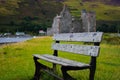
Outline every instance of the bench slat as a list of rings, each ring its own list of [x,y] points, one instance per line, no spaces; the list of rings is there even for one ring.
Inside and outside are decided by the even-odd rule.
[[[91,65],[83,63],[82,63],[75,61],[71,60],[58,57],[50,55],[47,54],[43,55],[34,54],[33,56],[34,56],[41,59],[51,62],[57,64],[65,66],[71,66],[80,67],[84,67],[88,66],[89,67]]]
[[[99,46],[88,46],[86,45],[87,46],[83,45],[67,44],[63,44],[55,43],[52,45],[52,49],[57,50],[61,50],[62,51],[74,53],[87,55],[92,56],[93,56],[97,57],[99,52]]]
[[[53,39],[57,41],[77,41],[90,42],[101,42],[101,38],[103,33],[101,32],[86,32],[82,33],[64,33],[58,34],[54,34]]]

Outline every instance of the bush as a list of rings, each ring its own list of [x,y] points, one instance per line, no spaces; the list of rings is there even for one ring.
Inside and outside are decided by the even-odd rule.
[[[106,43],[110,44],[119,45],[120,43],[120,37],[118,36],[116,35],[118,34],[110,34],[106,33],[108,34],[104,34],[103,38],[103,42]]]

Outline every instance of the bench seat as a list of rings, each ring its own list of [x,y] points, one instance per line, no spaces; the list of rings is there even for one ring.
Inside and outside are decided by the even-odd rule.
[[[52,55],[44,54],[45,55],[34,54],[33,56],[46,61],[57,64],[64,66],[68,66],[77,67],[88,67],[89,69],[90,65],[88,64],[87,64],[75,61],[67,59],[61,58],[62,57],[57,57]]]

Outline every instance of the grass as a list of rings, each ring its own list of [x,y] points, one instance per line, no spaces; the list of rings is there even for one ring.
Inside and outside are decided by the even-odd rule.
[[[43,37],[41,38],[34,38],[34,39],[23,42],[12,44],[7,44],[3,46],[0,46],[0,80],[30,80],[33,78],[34,72],[34,65],[33,58],[32,54],[36,54],[36,53],[40,54],[49,53],[47,54],[52,54],[53,51],[52,51],[50,47],[52,42],[53,42],[51,37]],[[108,41],[109,37],[111,40],[111,37],[107,35],[105,35],[103,39],[104,39],[101,45],[101,49],[100,54],[97,60],[97,67],[96,71],[95,80],[120,80],[120,60],[120,44],[118,43],[116,44],[112,44],[112,40],[110,43],[106,41],[106,37]],[[89,71],[87,70],[83,70],[81,71],[71,71],[69,72],[71,75],[79,80],[87,80],[88,78]],[[67,56],[67,57],[72,59],[76,59],[79,61],[83,61],[88,62],[86,61],[90,58],[76,55],[73,56],[72,54],[71,56],[66,53],[60,52],[61,54],[59,55],[64,57]],[[44,80],[51,80],[49,79],[50,75],[44,73],[43,76]],[[61,75],[61,73],[59,69],[58,70],[59,75]],[[49,64],[42,62],[45,64],[49,65],[50,63]],[[52,80],[52,77],[51,79]]]
[[[67,0],[63,3],[68,5],[70,9],[74,9],[72,10],[71,11],[72,15],[74,16],[78,16],[79,18],[82,9],[86,9],[88,11],[95,11],[96,15],[97,13],[96,18],[98,20],[102,20],[115,21],[119,21],[120,19],[119,14],[120,16],[119,12],[120,14],[120,7],[118,6],[106,5],[102,3],[97,1],[93,2],[83,2],[80,0]],[[74,10],[75,9],[77,10]]]
[[[32,54],[39,53],[46,53],[48,52],[44,50],[47,49],[49,51],[51,50],[46,48],[49,48],[51,42],[48,37],[45,41],[45,37],[44,39],[40,39],[38,38],[36,39],[35,39],[25,42],[13,44],[9,45],[10,44],[1,47],[0,50],[0,73],[1,77],[0,75],[0,80],[29,80],[33,77],[34,71],[34,63],[32,58]]]

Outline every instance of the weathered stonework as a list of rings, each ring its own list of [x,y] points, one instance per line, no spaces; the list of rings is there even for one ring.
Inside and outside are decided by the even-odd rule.
[[[47,28],[47,34],[48,36],[52,36],[53,34],[53,29],[51,28]]]
[[[60,22],[60,33],[69,33],[71,29],[72,25],[72,17],[70,13],[68,8],[65,6],[64,7],[60,14],[61,17]]]
[[[81,20],[80,19],[78,20],[74,18],[72,21],[72,27],[70,32],[78,33],[79,32],[83,32],[83,27],[81,25]]]
[[[95,32],[96,30],[96,17],[95,12],[87,12],[86,10],[82,10],[81,13],[82,25],[84,33],[85,32]]]

